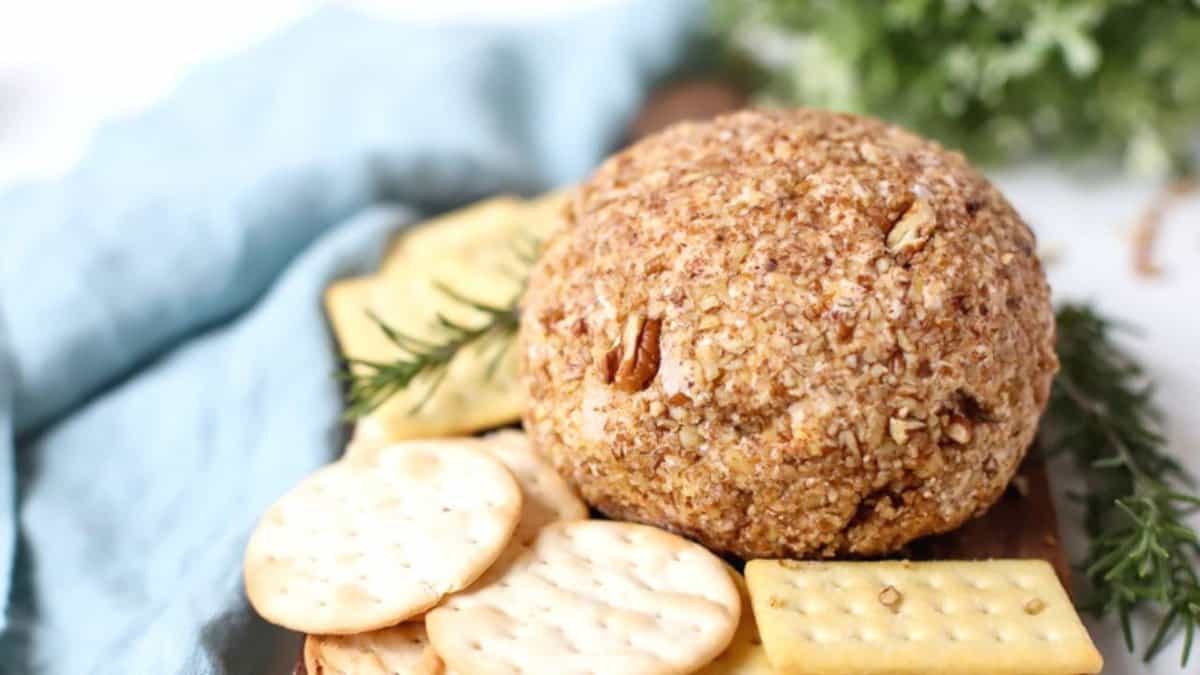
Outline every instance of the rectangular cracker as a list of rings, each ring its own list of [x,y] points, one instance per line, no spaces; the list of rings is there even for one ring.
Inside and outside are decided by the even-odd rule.
[[[391,397],[377,409],[358,421],[358,427],[370,429],[376,442],[461,435],[514,422],[520,417],[524,399],[516,376],[516,350],[510,348],[491,378],[484,377],[493,351],[466,350],[450,364],[445,379],[430,399],[419,410],[413,411],[426,394],[429,379],[421,379]],[[371,310],[393,327],[418,337],[434,338],[431,321],[438,311],[459,315],[462,308],[454,305],[431,287],[413,283],[403,292],[398,285],[383,285],[376,278],[362,277],[337,282],[327,290],[325,298],[326,309],[341,351],[346,356],[387,362],[404,355],[369,318],[367,311]],[[464,320],[480,321],[476,316]]]
[[[824,562],[753,560],[744,569],[754,611],[768,659],[779,672],[824,675],[887,673],[897,675],[947,675],[965,673],[1003,675],[1068,675],[1100,672],[1102,660],[1050,565],[1041,560]]]
[[[433,261],[440,269],[445,262],[453,266],[455,275],[470,271],[472,276],[482,268],[490,273],[513,262],[511,254],[514,243],[521,244],[523,239],[543,240],[559,226],[561,211],[571,194],[570,190],[558,190],[527,201],[508,196],[495,197],[442,215],[410,228],[393,242],[381,264],[380,272],[382,276],[401,275],[412,265],[428,267]]]
[[[520,260],[514,248],[524,236],[542,239],[558,226],[560,210],[568,198],[568,191],[559,191],[526,203],[511,197],[497,197],[413,227],[394,242],[378,275],[341,280],[330,286],[325,293],[325,308],[343,356],[387,363],[404,355],[368,316],[371,311],[399,332],[434,341],[444,337],[435,324],[438,313],[467,326],[482,323],[484,315],[451,299],[435,285],[442,284],[473,300],[496,305],[507,304],[521,289],[521,278],[529,264]],[[517,379],[517,350],[510,345],[492,378],[484,376],[499,343],[489,342],[482,351],[472,347],[458,354],[434,396],[417,411],[413,411],[426,395],[429,379],[419,380],[358,422],[355,438],[376,444],[389,441],[468,434],[518,421],[524,404],[524,395]]]

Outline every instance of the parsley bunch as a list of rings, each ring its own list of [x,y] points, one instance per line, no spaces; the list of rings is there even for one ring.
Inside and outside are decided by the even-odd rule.
[[[723,41],[768,101],[824,107],[882,116],[965,151],[976,160],[998,162],[1047,150],[1061,156],[1102,153],[1123,156],[1127,168],[1140,174],[1190,170],[1189,146],[1200,123],[1200,0],[887,0],[714,0],[714,19]]]

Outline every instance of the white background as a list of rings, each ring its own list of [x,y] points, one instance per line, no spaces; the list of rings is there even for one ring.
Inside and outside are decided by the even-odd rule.
[[[0,187],[15,181],[51,177],[67,170],[79,158],[96,126],[105,121],[131,115],[163,96],[191,65],[233,54],[315,10],[317,0],[212,0],[192,3],[143,0],[0,2]],[[1169,212],[1155,250],[1166,274],[1155,280],[1137,279],[1131,272],[1128,231],[1160,183],[1110,176],[1071,177],[1051,168],[1030,166],[1000,172],[993,176],[1037,231],[1043,244],[1062,252],[1049,271],[1057,299],[1092,299],[1108,312],[1140,325],[1146,335],[1130,344],[1156,379],[1173,449],[1197,474],[1200,468],[1200,197],[1190,196]],[[432,3],[359,0],[353,4],[405,20],[440,21],[463,17],[501,21],[519,21],[581,4],[542,0],[500,3],[483,0],[442,0]],[[1149,668],[1126,654],[1114,622],[1090,623],[1107,661],[1106,673],[1182,673],[1171,648]],[[1077,560],[1079,538],[1071,505],[1060,499],[1060,519]],[[1056,467],[1059,488],[1069,484],[1068,467]],[[1200,644],[1190,667],[1200,670]]]

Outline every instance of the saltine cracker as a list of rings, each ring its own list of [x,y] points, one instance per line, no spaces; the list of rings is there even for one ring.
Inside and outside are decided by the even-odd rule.
[[[781,673],[804,673],[810,675],[848,675],[866,672],[884,672],[896,675],[1073,675],[1099,672],[1103,662],[1049,563],[1040,560],[823,562],[755,560],[748,562],[745,573],[758,626],[770,663]]]
[[[273,505],[264,516],[247,543],[244,565],[245,589],[252,605],[267,621],[299,631],[317,634],[352,634],[397,624],[435,606],[446,594],[465,588],[481,575],[503,552],[519,519],[523,496],[515,479],[502,464],[471,443],[410,441],[349,457],[317,470]]]

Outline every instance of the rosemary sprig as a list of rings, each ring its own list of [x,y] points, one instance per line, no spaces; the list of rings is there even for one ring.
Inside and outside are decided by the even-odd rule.
[[[397,359],[385,362],[347,357],[338,377],[348,383],[348,403],[345,416],[350,419],[361,417],[371,412],[392,396],[420,379],[429,381],[425,394],[411,410],[418,413],[432,397],[445,379],[449,364],[466,348],[476,346],[482,350],[495,345],[484,375],[489,379],[493,376],[512,342],[519,324],[519,300],[523,292],[523,286],[505,305],[494,305],[471,299],[443,284],[435,284],[438,290],[459,304],[472,308],[483,315],[484,320],[477,325],[466,325],[439,313],[436,318],[439,329],[444,333],[444,338],[437,342],[417,338],[399,331],[373,313],[367,312],[373,322],[402,353]]]
[[[1084,306],[1066,305],[1057,312],[1058,354],[1062,368],[1054,383],[1048,413],[1041,432],[1047,452],[1070,454],[1085,473],[1088,489],[1081,498],[1085,507],[1085,527],[1091,539],[1084,569],[1092,591],[1084,606],[1102,616],[1117,615],[1129,650],[1135,650],[1131,621],[1134,610],[1147,605],[1161,612],[1162,619],[1144,654],[1145,661],[1154,657],[1178,630],[1184,633],[1180,662],[1186,666],[1200,618],[1200,579],[1196,568],[1200,558],[1200,538],[1184,519],[1200,505],[1185,469],[1166,452],[1160,417],[1142,369],[1112,340],[1112,333],[1122,327]]]

